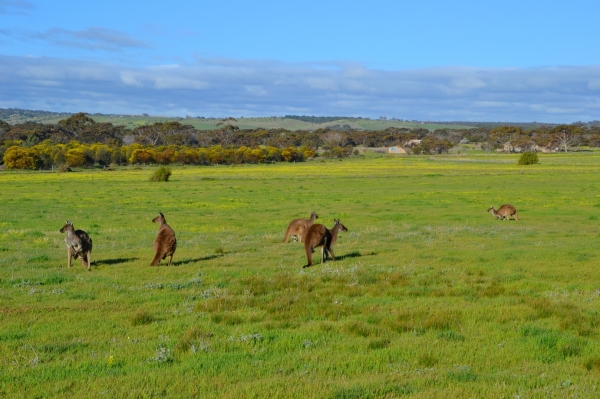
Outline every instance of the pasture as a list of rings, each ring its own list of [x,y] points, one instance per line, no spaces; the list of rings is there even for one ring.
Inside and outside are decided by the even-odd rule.
[[[518,155],[492,155],[401,157],[379,156],[289,164],[197,167],[174,167],[170,182],[150,182],[153,168],[81,171],[70,173],[0,172],[0,397],[203,397],[226,398],[271,397],[328,398],[599,397],[600,367],[600,246],[600,153],[541,155],[539,165],[517,166]],[[300,243],[282,243],[287,225],[294,218],[307,218],[313,209],[319,216],[318,222],[331,228],[336,217],[350,230],[340,235],[334,248],[338,261],[306,267],[304,248]],[[88,272],[77,259],[68,270],[63,234],[58,232],[67,218],[93,238],[92,271]],[[177,234],[178,247],[171,266],[149,267],[158,226],[150,221],[161,211]],[[518,209],[520,221],[497,221],[485,210],[509,202]]]

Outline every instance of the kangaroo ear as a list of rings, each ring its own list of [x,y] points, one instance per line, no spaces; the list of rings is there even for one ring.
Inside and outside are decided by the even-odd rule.
[[[164,214],[161,212],[159,212],[159,215],[163,218],[164,218]]]

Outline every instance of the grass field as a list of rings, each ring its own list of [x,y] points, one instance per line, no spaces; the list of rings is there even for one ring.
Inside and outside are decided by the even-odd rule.
[[[516,398],[566,397],[593,398],[600,396],[600,283],[599,279],[600,153],[540,155],[540,165],[517,166],[517,155],[480,155],[436,157],[391,157],[383,156],[290,164],[201,167],[175,167],[169,183],[149,182],[153,168],[64,173],[0,172],[0,396],[31,398],[56,397],[203,397],[226,398],[272,397],[325,398]],[[281,243],[289,220],[308,216],[313,209],[328,228],[338,217],[350,231],[341,233],[334,250],[339,260],[303,269],[307,261],[301,243]],[[66,251],[60,229],[67,218],[94,239],[91,273],[76,260],[72,269],[66,269]],[[179,238],[173,266],[149,267],[157,226],[150,221],[161,210]],[[509,202],[518,208],[520,221],[495,221],[486,208]]]

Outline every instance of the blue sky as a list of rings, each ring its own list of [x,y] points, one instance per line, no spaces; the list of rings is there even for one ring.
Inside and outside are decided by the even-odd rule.
[[[70,1],[0,0],[0,106],[73,112],[209,116],[336,115],[431,120],[575,122],[600,119],[600,48],[597,44],[600,1],[513,1],[493,2],[471,1],[379,1],[361,2],[310,0],[300,2],[260,1]]]

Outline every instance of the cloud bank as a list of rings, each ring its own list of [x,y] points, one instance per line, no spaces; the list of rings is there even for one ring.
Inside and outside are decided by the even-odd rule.
[[[199,58],[193,65],[162,65],[140,68],[68,59],[0,56],[0,106],[73,112],[77,111],[127,114],[140,113],[176,116],[263,116],[293,114],[377,117],[384,116],[411,119],[444,121],[530,121],[564,123],[600,119],[600,66],[558,67],[518,69],[501,69],[458,67],[387,70],[370,69],[362,65],[349,63],[292,63]],[[128,43],[129,38],[96,31],[93,37],[102,37],[101,45],[117,45],[144,46],[142,42]],[[82,40],[88,40],[83,32]]]

